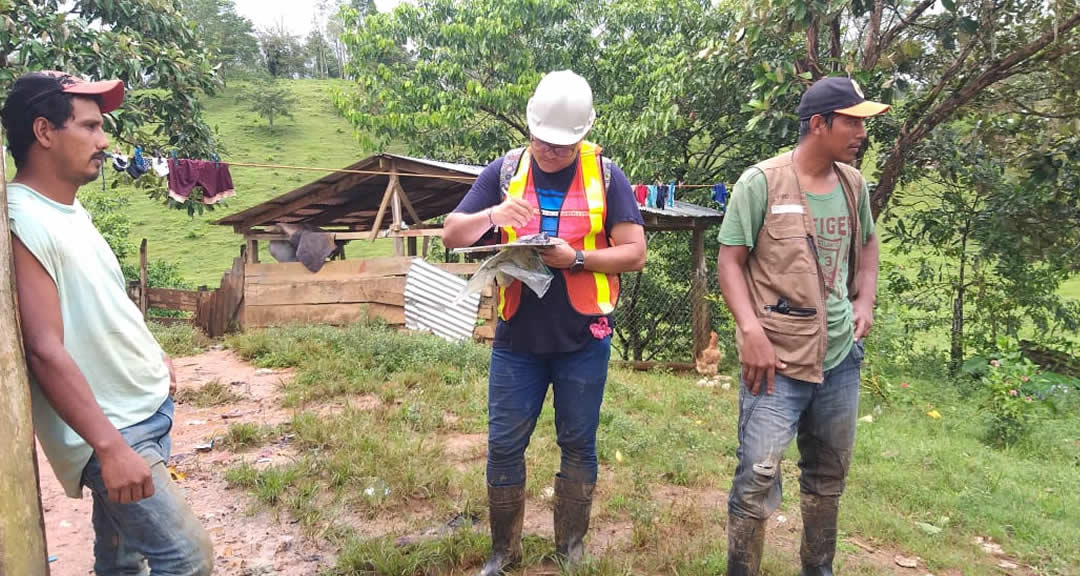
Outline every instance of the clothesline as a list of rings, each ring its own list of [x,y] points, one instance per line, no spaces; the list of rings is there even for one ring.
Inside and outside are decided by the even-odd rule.
[[[287,165],[265,164],[234,162],[222,161],[219,163],[231,166],[262,168],[273,169],[285,169],[305,171],[314,171],[332,173],[343,173],[367,175],[385,175],[390,176],[395,174],[401,176],[424,178],[455,179],[473,181],[477,177],[473,176],[454,176],[433,174],[413,173],[408,173],[372,170],[334,169],[330,168],[293,166]]]
[[[253,163],[221,161],[223,165],[275,169],[288,169],[306,171],[314,171],[332,173],[345,173],[371,175],[391,175],[395,173],[390,171],[339,169],[329,168]],[[400,176],[448,179],[475,180],[476,176],[451,176],[415,173],[406,173],[396,172]],[[677,184],[675,188],[711,188],[714,184]]]
[[[412,178],[431,178],[470,181],[476,180],[475,176],[463,176],[417,173],[406,173],[381,170],[361,170],[342,168],[334,168],[256,163],[229,161],[222,160],[217,163],[229,166],[268,169],[294,170],[329,173],[341,173],[365,175],[390,176],[395,174]],[[701,188],[712,188],[714,184],[675,184],[676,188],[690,189]]]

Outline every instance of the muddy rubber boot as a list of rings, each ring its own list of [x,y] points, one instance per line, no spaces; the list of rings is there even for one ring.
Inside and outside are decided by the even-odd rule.
[[[521,542],[525,501],[525,486],[521,485],[498,487],[488,486],[489,509],[492,544],[492,555],[477,576],[498,576],[520,563],[522,556],[522,546]]]
[[[801,509],[804,528],[800,552],[802,563],[802,576],[833,576],[832,564],[834,560],[837,534],[838,496],[820,496],[805,493],[801,495]]]
[[[728,518],[727,532],[728,536],[728,576],[755,576],[759,573],[764,544],[765,520],[748,519],[731,513]]]
[[[588,484],[575,482],[556,476],[554,486],[554,525],[556,552],[561,562],[568,567],[578,566],[584,561],[585,553],[584,539],[589,527],[592,500],[595,483]]]

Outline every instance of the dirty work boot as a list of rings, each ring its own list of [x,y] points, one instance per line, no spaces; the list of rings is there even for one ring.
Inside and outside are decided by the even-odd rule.
[[[489,511],[492,542],[492,555],[477,576],[498,576],[519,563],[522,557],[522,546],[521,542],[525,501],[525,486],[524,484],[502,487],[488,486]]]
[[[764,545],[765,521],[761,520],[745,518],[734,514],[729,514],[727,527],[728,539],[728,576],[756,576],[759,572]]]
[[[569,566],[577,566],[583,562],[585,554],[584,538],[589,528],[592,499],[595,483],[588,484],[570,481],[557,475],[554,482],[554,530],[557,556]]]
[[[839,496],[821,496],[801,493],[801,508],[804,527],[800,553],[802,564],[802,576],[833,576],[832,564],[835,554],[837,531],[838,505]]]

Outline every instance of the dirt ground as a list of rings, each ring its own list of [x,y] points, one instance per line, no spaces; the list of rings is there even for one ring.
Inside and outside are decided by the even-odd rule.
[[[221,407],[201,409],[189,404],[176,404],[173,432],[173,452],[169,463],[180,476],[179,482],[195,512],[211,535],[215,549],[215,574],[229,576],[314,575],[335,563],[335,551],[303,536],[299,524],[286,516],[258,509],[242,490],[227,488],[223,473],[240,458],[255,462],[257,467],[279,464],[295,457],[295,451],[283,440],[237,455],[216,444],[211,452],[197,452],[194,447],[213,437],[224,435],[231,423],[244,422],[274,425],[291,419],[290,411],[281,407],[281,382],[293,376],[288,370],[258,370],[228,351],[215,349],[195,357],[174,359],[180,388],[197,387],[216,379],[233,387],[244,399]],[[93,573],[92,501],[88,493],[81,499],[66,498],[39,450],[42,495],[53,576],[81,576]],[[847,540],[857,549],[852,560],[872,566],[875,573],[923,576],[928,573],[921,561],[918,569],[897,567],[898,558],[906,555],[853,538]],[[590,533],[589,547],[592,554],[615,554],[631,540],[632,524],[625,519],[597,518]],[[722,491],[660,486],[653,493],[657,501],[672,506],[694,502],[718,509],[726,505],[727,494]],[[445,437],[446,453],[460,469],[483,459],[487,441],[482,433]],[[782,549],[797,567],[800,520],[796,517],[777,515],[769,521],[769,545]],[[553,533],[549,495],[528,503],[524,532],[551,538]],[[366,535],[379,536],[377,526],[384,531],[394,531],[395,522],[362,523]],[[329,414],[340,408],[339,402],[323,407]],[[528,570],[529,574],[549,573],[539,567]],[[349,402],[354,407],[363,405],[363,398]]]
[[[324,550],[302,536],[299,527],[287,518],[252,509],[251,500],[240,490],[226,488],[224,472],[237,458],[245,458],[261,467],[275,464],[292,457],[293,453],[287,445],[274,443],[238,456],[216,445],[210,453],[197,453],[194,447],[215,436],[222,436],[233,422],[274,424],[290,420],[291,414],[281,407],[280,381],[292,375],[287,371],[257,370],[228,351],[212,350],[196,357],[174,359],[179,387],[197,387],[216,378],[232,386],[246,399],[226,406],[200,409],[188,404],[177,404],[172,434],[173,450],[169,464],[184,477],[178,481],[195,512],[211,535],[215,547],[216,565],[215,573],[227,576],[254,576],[314,574],[334,561],[332,551]],[[91,524],[92,499],[87,491],[82,499],[67,499],[39,450],[41,465],[41,486],[49,554],[56,557],[51,566],[53,576],[81,576],[93,573],[93,532]]]

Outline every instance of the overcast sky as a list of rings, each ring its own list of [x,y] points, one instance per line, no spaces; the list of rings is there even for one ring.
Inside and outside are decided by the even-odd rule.
[[[320,0],[234,0],[237,12],[251,20],[257,29],[264,29],[273,27],[279,22],[283,22],[286,28],[295,35],[302,37],[306,36],[311,29],[313,19],[317,14]],[[374,0],[380,12],[391,9],[398,4],[401,0]]]

